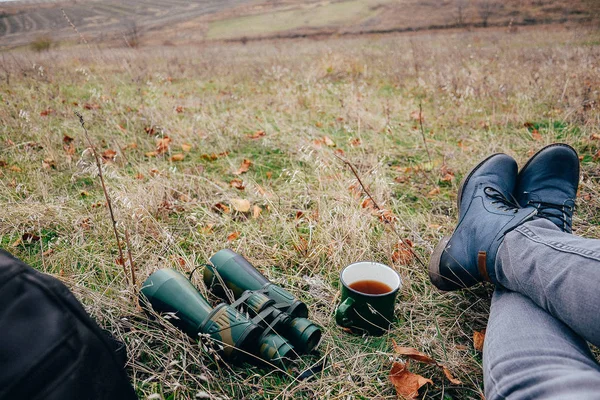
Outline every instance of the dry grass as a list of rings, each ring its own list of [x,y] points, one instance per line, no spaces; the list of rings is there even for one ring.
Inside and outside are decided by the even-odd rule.
[[[451,231],[456,218],[455,198],[458,181],[478,160],[495,151],[509,152],[522,164],[530,153],[556,140],[572,144],[583,157],[580,206],[575,221],[576,233],[598,238],[600,227],[597,217],[599,128],[600,34],[592,31],[552,27],[508,33],[502,30],[397,36],[375,36],[319,41],[285,41],[179,49],[169,48],[98,50],[93,48],[2,54],[0,122],[0,244],[36,268],[60,277],[71,287],[97,320],[129,345],[129,374],[142,398],[193,399],[198,394],[224,399],[297,398],[363,399],[396,397],[387,377],[392,355],[391,339],[427,353],[448,366],[464,385],[451,386],[437,369],[413,364],[411,368],[436,382],[423,395],[428,398],[479,399],[482,391],[481,354],[472,348],[472,333],[485,327],[491,291],[488,287],[447,294],[438,292],[429,283],[426,270],[414,261],[404,266],[391,258],[397,239],[348,189],[356,180],[332,152],[342,148],[380,204],[398,216],[397,229],[426,260],[440,236]],[[272,280],[283,285],[309,305],[312,319],[325,328],[319,356],[307,357],[300,370],[327,357],[327,369],[315,379],[299,382],[292,376],[250,366],[228,367],[164,322],[148,320],[137,307],[122,267],[116,264],[117,250],[95,167],[74,111],[82,112],[92,139],[102,150],[116,149],[115,161],[104,163],[104,173],[121,231],[127,226],[140,281],[158,268],[170,267],[188,272],[225,246],[242,253]],[[404,279],[395,328],[383,338],[349,336],[331,320],[338,295],[338,272],[343,266],[365,258],[392,265]],[[259,217],[216,211],[213,205],[244,197],[263,210]],[[229,183],[244,158],[254,162],[243,178],[245,191],[232,188]],[[434,162],[429,163],[417,122],[410,115],[423,103],[425,135]],[[166,156],[146,157],[145,153],[155,150],[157,138],[167,135],[173,140]],[[41,240],[14,244],[25,233],[35,233]],[[454,181],[443,181],[443,166],[455,173]],[[65,149],[64,136],[73,137],[74,154]],[[267,135],[255,140],[246,137],[260,129]],[[337,145],[315,144],[326,135]],[[184,161],[170,161],[175,153],[185,153]],[[202,155],[229,153],[212,161]],[[526,122],[534,124],[541,136],[533,135]],[[228,243],[227,235],[239,231],[239,238]],[[187,154],[182,148],[185,143],[193,146]]]

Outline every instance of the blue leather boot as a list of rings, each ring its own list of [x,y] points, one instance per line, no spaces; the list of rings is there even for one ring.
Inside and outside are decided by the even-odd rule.
[[[565,232],[572,233],[572,219],[579,180],[579,159],[575,149],[565,144],[553,144],[542,149],[531,158],[518,174],[516,186],[514,194],[518,202],[522,207],[531,206],[535,207],[538,211],[535,218],[547,218]]]
[[[537,211],[534,207],[520,208],[512,195],[515,188],[518,167],[516,161],[506,154],[494,154],[481,162],[466,177],[461,184],[458,195],[459,223],[451,236],[444,237],[436,247],[429,261],[429,277],[433,284],[441,290],[448,291],[469,287],[481,281],[489,281],[495,283],[495,262],[498,249],[506,233],[534,217]]]

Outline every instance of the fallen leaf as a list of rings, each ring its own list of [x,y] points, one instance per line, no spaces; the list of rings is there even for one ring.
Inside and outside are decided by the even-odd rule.
[[[362,140],[359,138],[354,138],[350,140],[350,145],[354,147],[360,146],[362,144]]]
[[[450,382],[455,385],[462,385],[462,381],[458,380],[459,379],[454,378],[450,371],[446,366],[442,366],[443,373]]]
[[[156,134],[156,130],[154,126],[144,127],[145,134],[146,133],[153,136]]]
[[[155,151],[151,151],[153,152],[146,152],[145,155],[147,157],[155,157],[159,154]]]
[[[335,149],[334,153],[338,155],[343,157],[344,155],[345,157],[345,153],[343,149],[338,148],[336,149]]]
[[[186,156],[182,153],[178,153],[173,155],[169,159],[173,162],[183,161],[185,157]]]
[[[37,235],[32,233],[26,232],[21,237],[23,241],[31,242],[35,241],[39,241],[41,239],[40,236]]]
[[[178,113],[182,113],[184,111],[184,107],[182,106],[177,106],[175,110]]]
[[[592,199],[592,197],[590,193],[584,193],[586,194],[582,194],[581,198],[585,201],[591,201]]]
[[[398,346],[394,340],[393,345],[395,353],[402,356],[418,361],[423,362],[430,364],[437,364],[437,362],[429,356],[411,347],[406,347]]]
[[[260,214],[262,211],[261,207],[254,205],[252,209],[252,215],[254,219],[258,218]]]
[[[53,249],[49,249],[45,251],[41,255],[45,257],[50,255],[54,253],[54,250]]]
[[[65,134],[63,137],[63,142],[67,144],[71,143],[71,142],[75,139]]]
[[[398,395],[402,398],[413,399],[418,398],[418,392],[420,388],[426,384],[434,384],[431,380],[419,375],[413,373],[408,370],[409,362],[405,363],[399,362],[394,362],[388,378],[394,386]]]
[[[239,175],[248,171],[252,163],[250,160],[246,159],[244,159],[241,164],[237,171],[234,172],[235,175]]]
[[[17,247],[22,244],[22,238],[18,238],[16,241],[11,244],[11,247]]]
[[[441,179],[442,182],[451,182],[453,181],[455,177],[454,174],[448,173],[446,173]]]
[[[541,141],[542,140],[542,136],[537,129],[533,129],[532,133],[531,131],[532,137],[533,139],[537,141]]]
[[[267,171],[269,172],[266,172],[266,177],[267,179],[271,179],[273,174],[271,171]]]
[[[323,126],[322,122],[317,121],[315,124],[316,127],[321,128]]]
[[[241,191],[243,191],[245,188],[244,184],[242,180],[238,178],[236,178],[230,181],[230,186],[237,189]]]
[[[204,233],[205,234],[211,234],[213,231],[214,224],[207,224],[207,225],[201,228],[200,227],[200,232]]]
[[[475,350],[480,351],[482,351],[484,346],[485,334],[486,330],[485,329],[481,331],[474,331],[473,334],[473,343]]]
[[[192,147],[192,145],[188,143],[185,143],[181,145],[182,151],[187,153],[187,152],[191,151]]]
[[[74,155],[75,151],[75,148],[74,143],[70,143],[67,145],[63,145],[63,148],[65,152],[68,156],[70,156]]]
[[[361,204],[361,207],[373,210],[376,210],[376,207],[374,202],[370,197],[366,197]]]
[[[226,205],[221,203],[216,203],[213,208],[217,210],[218,211],[225,213],[225,214],[230,213],[230,209],[229,206]]]
[[[9,169],[14,172],[20,172],[22,171],[20,167],[16,166],[11,166]]]
[[[47,158],[43,160],[42,164],[42,168],[47,169],[56,169],[56,164],[54,160],[50,158]]]
[[[133,142],[132,142],[128,144],[122,148],[123,150],[134,149],[138,148],[138,147],[137,143]]]
[[[236,231],[233,232],[227,236],[227,241],[232,241],[236,239],[240,236],[240,232]]]
[[[390,210],[386,209],[379,209],[381,210],[376,210],[376,214],[382,222],[389,223],[394,223],[398,219],[396,215]]]
[[[116,124],[117,128],[120,128],[118,129],[125,133],[126,132],[128,131],[121,125],[119,124]]]
[[[117,153],[116,151],[111,149],[106,149],[101,155],[105,162],[106,161],[114,161],[115,157],[116,157]]]
[[[265,136],[266,134],[263,130],[259,130],[251,134],[246,136],[250,139],[258,139],[261,137]]]
[[[99,105],[96,103],[86,103],[83,105],[84,109],[89,110],[93,110],[100,109],[100,105]]]
[[[81,198],[82,197],[86,197],[89,196],[89,192],[85,191],[86,190],[82,190],[80,193]]]
[[[246,199],[244,199],[234,198],[230,200],[233,208],[237,211],[242,212],[244,213],[249,211],[251,206],[250,202]]]
[[[49,108],[45,110],[44,109],[41,113],[40,111],[40,116],[47,116],[51,114],[53,114],[56,112],[53,109]]]
[[[329,147],[336,147],[336,145],[334,141],[330,138],[327,136],[323,136],[323,143]]]
[[[435,187],[435,188],[429,191],[428,193],[428,197],[432,197],[440,193],[440,189],[439,187]]]
[[[595,133],[591,135],[591,139],[594,140],[600,140],[600,134]]]
[[[157,140],[156,149],[157,154],[162,154],[168,151],[169,149],[170,144],[172,140],[168,136],[164,136],[164,137]]]
[[[412,119],[418,122],[424,122],[424,117],[421,111],[419,110],[415,110],[410,113],[411,120]]]
[[[8,163],[6,161],[2,160],[0,160],[0,167],[4,167],[8,166]]]

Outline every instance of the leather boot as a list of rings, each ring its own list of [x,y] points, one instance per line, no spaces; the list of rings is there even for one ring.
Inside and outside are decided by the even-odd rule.
[[[495,263],[498,249],[506,233],[534,217],[537,211],[534,207],[520,208],[512,196],[517,178],[517,162],[511,157],[502,153],[492,155],[477,165],[466,177],[459,188],[458,200],[459,222],[452,235],[443,238],[434,250],[429,263],[429,276],[433,284],[441,290],[448,291],[469,287],[481,281],[489,281],[495,283]]]
[[[575,149],[565,144],[553,144],[542,149],[533,156],[529,160],[519,173],[514,194],[519,204],[523,207],[531,206],[537,208],[537,214],[535,218],[547,218],[565,232],[572,233],[572,219],[579,180],[579,159]]]

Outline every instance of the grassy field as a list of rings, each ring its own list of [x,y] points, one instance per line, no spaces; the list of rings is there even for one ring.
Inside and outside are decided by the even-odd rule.
[[[473,333],[486,327],[491,287],[479,287],[457,293],[440,293],[430,285],[425,267],[416,260],[393,256],[400,239],[364,203],[365,195],[356,189],[356,178],[335,155],[349,159],[378,203],[396,216],[395,228],[401,238],[410,240],[420,257],[427,260],[438,239],[451,232],[456,220],[456,190],[462,176],[482,158],[493,152],[507,152],[523,164],[530,154],[547,144],[559,141],[573,145],[582,156],[582,177],[574,226],[576,234],[599,238],[600,62],[600,33],[583,28],[551,26],[508,31],[503,29],[329,39],[203,45],[184,49],[168,47],[108,50],[85,46],[41,53],[26,52],[3,53],[0,74],[0,245],[36,268],[64,280],[99,323],[128,345],[128,372],[141,398],[156,399],[391,399],[397,397],[388,377],[394,355],[392,341],[421,350],[448,367],[463,384],[451,384],[438,368],[413,362],[410,369],[434,381],[420,392],[425,399],[481,399],[483,386],[481,353],[473,348]],[[207,261],[216,251],[228,247],[243,254],[267,276],[309,304],[311,318],[324,328],[320,354],[308,357],[291,374],[251,366],[229,367],[162,320],[149,320],[136,304],[135,295],[142,281],[156,269],[168,267],[187,272]],[[373,260],[393,266],[404,279],[393,329],[380,338],[350,335],[336,326],[332,318],[339,295],[339,269],[357,260]],[[75,112],[82,113],[91,139],[104,156],[103,170],[121,236],[127,229],[138,281],[132,286],[119,262],[117,247],[96,166]],[[297,381],[296,374],[326,358],[326,369],[311,380]],[[235,199],[245,199],[258,208],[246,213],[234,210]],[[419,104],[423,109],[424,142],[419,125]],[[247,172],[238,174],[245,159],[251,162]],[[193,282],[206,292],[197,275]]]

